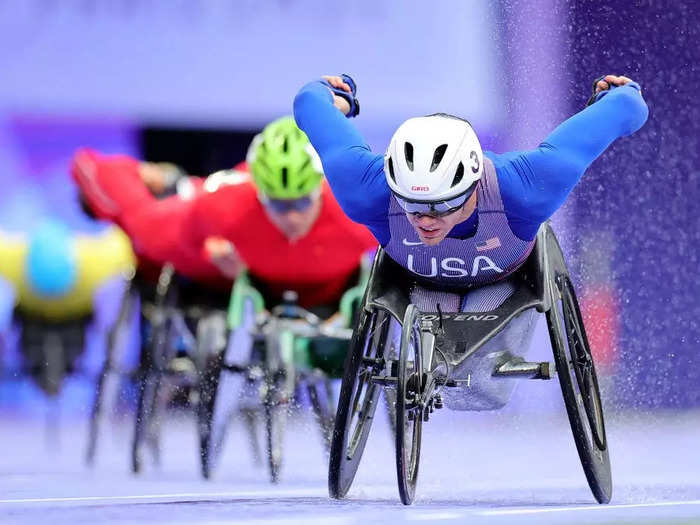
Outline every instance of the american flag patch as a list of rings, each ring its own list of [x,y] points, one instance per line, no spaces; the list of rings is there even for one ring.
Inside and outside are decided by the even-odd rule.
[[[501,247],[501,242],[499,237],[494,237],[489,239],[482,243],[477,244],[475,249],[479,252],[483,252]]]

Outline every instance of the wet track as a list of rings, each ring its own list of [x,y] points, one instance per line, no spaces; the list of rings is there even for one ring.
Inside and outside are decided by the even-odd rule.
[[[497,413],[438,413],[425,429],[417,502],[410,508],[400,505],[395,482],[393,448],[384,417],[378,418],[358,475],[347,501],[328,500],[326,489],[326,470],[316,429],[302,412],[287,433],[284,481],[277,486],[268,485],[265,468],[253,464],[249,447],[238,427],[234,427],[216,478],[208,483],[199,478],[193,422],[187,418],[170,420],[164,431],[162,465],[136,478],[126,472],[131,421],[115,421],[106,429],[112,434],[103,436],[96,466],[90,470],[81,464],[86,427],[83,421],[63,421],[58,427],[58,441],[53,433],[48,437],[44,421],[3,417],[0,432],[0,444],[5,452],[0,469],[0,521],[4,523],[200,523],[377,523],[412,522],[508,524],[516,523],[677,524],[700,523],[700,413],[610,413],[608,425],[615,491],[610,505],[597,505],[588,490],[573,443],[561,406],[535,413],[508,411]],[[553,381],[546,388],[558,387]]]

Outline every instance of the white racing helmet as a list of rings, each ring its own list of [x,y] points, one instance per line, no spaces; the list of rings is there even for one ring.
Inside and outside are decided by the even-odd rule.
[[[409,213],[432,213],[441,214],[460,207],[474,191],[483,171],[483,153],[475,132],[467,121],[447,114],[436,114],[423,117],[412,118],[404,122],[394,134],[384,159],[387,183],[402,207]]]

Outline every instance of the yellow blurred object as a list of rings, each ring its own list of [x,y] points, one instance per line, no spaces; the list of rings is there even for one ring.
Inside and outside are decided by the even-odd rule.
[[[97,289],[109,279],[122,274],[126,280],[133,276],[135,260],[128,237],[118,228],[111,227],[96,235],[75,234],[72,239],[74,253],[76,254],[77,272],[75,283],[69,292],[58,297],[48,297],[38,294],[32,287],[26,277],[25,270],[28,251],[28,242],[25,236],[0,231],[0,276],[14,286],[16,295],[16,305],[19,310],[34,317],[41,317],[53,322],[79,318],[92,312],[94,295]]]

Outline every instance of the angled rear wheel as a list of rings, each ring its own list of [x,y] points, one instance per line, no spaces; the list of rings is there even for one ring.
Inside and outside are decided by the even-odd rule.
[[[609,503],[612,493],[612,481],[609,454],[599,387],[593,360],[578,302],[559,247],[555,240],[551,246],[552,252],[550,256],[552,275],[551,283],[553,303],[547,314],[548,327],[561,388],[574,438],[583,469],[592,492],[599,503]]]
[[[371,380],[372,376],[386,375],[387,369],[385,358],[386,345],[390,344],[389,336],[392,316],[383,310],[368,311],[362,308],[359,313],[345,363],[337,411],[332,435],[329,468],[329,493],[331,497],[339,499],[345,497],[355,477],[372,424],[380,392],[382,387]]]

